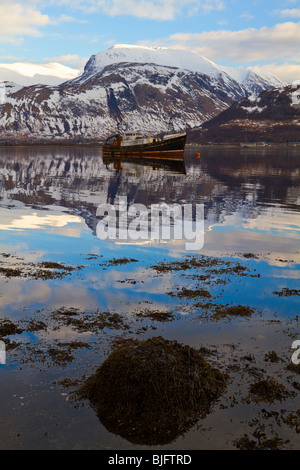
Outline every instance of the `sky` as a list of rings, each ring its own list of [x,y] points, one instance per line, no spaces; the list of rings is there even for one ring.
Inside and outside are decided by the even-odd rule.
[[[300,79],[300,0],[253,0],[249,1],[237,0],[0,0],[0,80],[9,79],[1,75],[4,68],[26,74],[25,64],[33,64],[37,73],[47,73],[44,68],[52,67],[51,73],[70,78],[81,72],[89,57],[116,44],[146,45],[193,50],[218,64],[238,68],[252,68],[258,71],[271,72],[280,78],[289,82]],[[48,66],[53,63],[61,66]]]

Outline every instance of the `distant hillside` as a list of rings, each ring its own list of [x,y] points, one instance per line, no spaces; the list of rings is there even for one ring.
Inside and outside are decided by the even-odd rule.
[[[296,81],[291,85],[284,87],[271,90],[266,90],[256,95],[252,95],[237,102],[227,109],[209,121],[203,124],[199,130],[192,131],[190,135],[190,140],[196,142],[235,142],[270,141],[275,142],[300,141],[300,81]]]

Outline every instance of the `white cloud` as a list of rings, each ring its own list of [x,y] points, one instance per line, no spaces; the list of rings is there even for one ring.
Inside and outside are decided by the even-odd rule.
[[[25,62],[21,63],[5,64],[0,64],[0,67],[16,72],[28,77],[33,77],[36,75],[52,76],[62,78],[69,79],[74,78],[78,75],[79,71],[63,65],[58,63],[40,64],[35,64]]]
[[[34,84],[56,85],[65,81],[76,78],[80,74],[81,70],[65,66],[59,63],[55,62],[44,64],[35,64],[27,62],[15,62],[17,63],[5,64],[0,64],[0,72],[1,80],[13,82],[23,86],[28,86]]]
[[[178,13],[181,6],[178,2],[171,0],[145,0],[141,1],[135,0],[127,0],[126,2],[119,0],[113,0],[112,2],[102,1],[100,7],[102,11],[110,16],[127,15],[134,16],[140,18],[144,18],[166,20],[172,20]]]
[[[260,72],[264,73],[265,72],[270,73],[281,79],[291,83],[295,80],[300,79],[300,64],[295,64],[286,62],[280,65],[273,63],[260,66],[249,67],[255,72]]]
[[[0,56],[0,60],[10,61],[14,61],[14,62],[18,61],[22,61],[26,58],[23,57],[20,57],[8,55],[2,55],[4,56]]]
[[[22,36],[28,35],[31,36],[40,36],[41,34],[40,29],[50,23],[50,19],[48,15],[42,14],[35,6],[32,2],[9,0],[1,0],[0,7],[0,40],[3,42],[20,42]]]
[[[250,21],[251,20],[255,18],[253,14],[252,16],[252,14],[248,12],[245,12],[239,16],[242,18]]]
[[[87,20],[79,19],[63,14],[58,17],[49,17],[49,15],[42,13],[38,8],[40,3],[40,7],[44,6],[43,0],[0,0],[0,41],[19,44],[23,41],[23,36],[28,36],[37,37],[42,36],[44,27],[49,25],[53,26],[71,22],[83,23],[87,23]]]
[[[76,61],[80,58],[79,57],[77,54],[66,54],[68,55],[63,55],[56,57],[49,58],[45,58],[44,60],[49,62],[68,63]]]
[[[199,5],[198,4],[199,9],[203,9],[205,12],[216,11],[222,10],[225,9],[225,4],[223,1],[219,0],[205,0],[207,1],[197,2]]]
[[[279,10],[277,11],[280,16],[284,18],[300,18],[300,8],[296,8],[298,9],[291,9]]]
[[[100,11],[110,16],[128,15],[140,18],[145,18],[159,20],[172,20],[176,17],[182,14],[189,16],[201,10],[205,12],[209,12],[215,10],[220,10],[224,8],[224,0],[159,0],[108,0],[52,0],[56,3],[70,5],[74,8],[78,8],[88,13]]]
[[[88,60],[88,58],[81,58],[76,54],[66,54],[68,55],[63,55],[55,57],[45,58],[44,59],[46,62],[62,64],[67,64],[71,67],[75,67],[75,69],[83,70]],[[78,70],[75,71],[78,72]]]
[[[68,15],[64,15],[64,14],[56,18],[51,18],[50,24],[55,25],[59,25],[62,23],[67,23],[74,22],[84,24],[88,23],[88,20],[78,19]]]
[[[228,58],[238,62],[248,62],[264,60],[283,60],[299,53],[300,47],[300,23],[288,22],[278,24],[272,27],[263,27],[259,29],[252,28],[236,31],[223,30],[198,33],[180,33],[170,36],[167,40],[169,46],[178,48],[195,50],[209,59],[216,60]]]

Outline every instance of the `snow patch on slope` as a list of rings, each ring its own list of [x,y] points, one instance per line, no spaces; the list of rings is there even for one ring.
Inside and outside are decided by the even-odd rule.
[[[266,106],[264,107],[255,106],[251,107],[245,107],[241,106],[241,110],[242,109],[250,113],[257,112],[261,113],[262,112],[266,109]]]
[[[297,107],[300,106],[300,88],[296,90],[291,93],[291,97],[292,105]]]

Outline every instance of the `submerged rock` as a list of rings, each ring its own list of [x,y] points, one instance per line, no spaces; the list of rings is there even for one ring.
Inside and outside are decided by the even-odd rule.
[[[155,337],[144,341],[134,340],[123,341],[83,385],[80,390],[80,396],[90,401],[103,425],[110,431],[123,437],[133,443],[151,445],[160,445],[169,443],[193,425],[200,418],[204,418],[209,411],[212,404],[220,395],[226,385],[227,376],[208,364],[199,351],[186,345],[182,345],[175,341],[165,340],[161,337]]]

